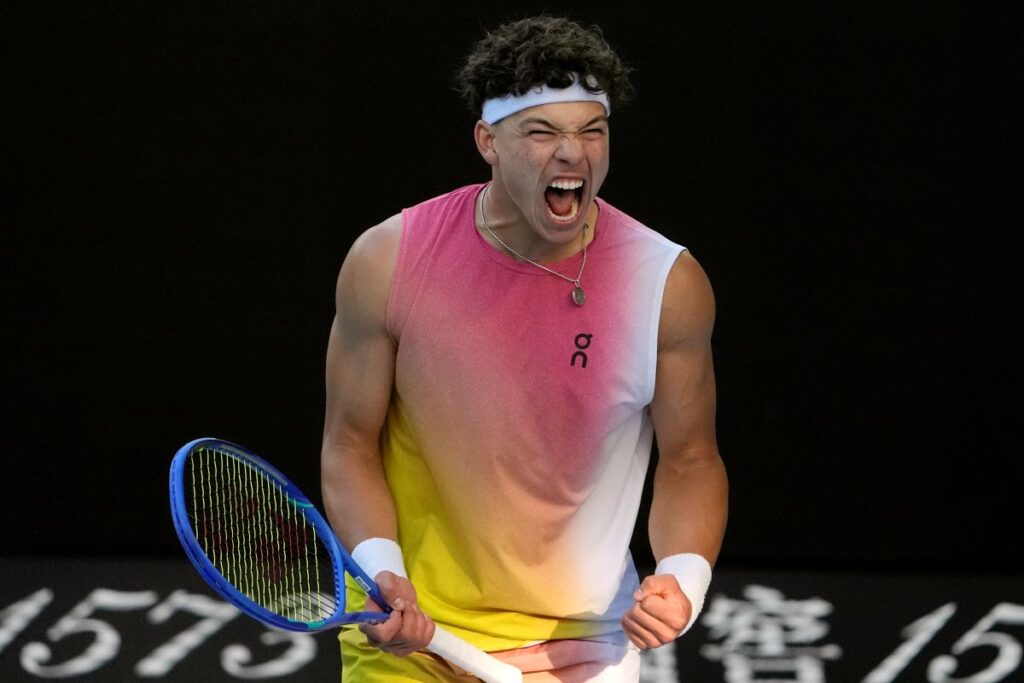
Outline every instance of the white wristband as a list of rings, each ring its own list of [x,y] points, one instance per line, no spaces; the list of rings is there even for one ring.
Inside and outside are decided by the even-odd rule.
[[[404,578],[408,578],[405,568],[401,549],[395,541],[382,538],[370,538],[359,543],[353,550],[351,555],[356,564],[363,569],[370,578],[376,580],[376,576],[382,571],[386,570]]]
[[[691,603],[692,609],[689,620],[679,635],[687,632],[695,622],[702,609],[711,580],[712,574],[710,563],[703,557],[692,553],[681,553],[664,558],[656,565],[655,574],[670,574],[675,577],[682,591]]]

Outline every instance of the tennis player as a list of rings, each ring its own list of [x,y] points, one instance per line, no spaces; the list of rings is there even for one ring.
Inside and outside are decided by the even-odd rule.
[[[462,93],[479,119],[472,133],[491,178],[407,208],[360,235],[343,262],[336,290],[337,310],[327,352],[327,398],[322,460],[323,494],[328,515],[344,544],[377,582],[394,610],[387,622],[342,632],[343,681],[465,681],[460,672],[423,650],[436,623],[525,671],[527,681],[638,681],[640,650],[670,644],[693,624],[703,602],[724,533],[728,485],[715,437],[715,384],[710,346],[715,306],[707,277],[690,253],[597,196],[609,169],[610,116],[631,94],[628,71],[598,31],[561,18],[540,17],[508,23],[489,33],[475,46],[460,75]],[[660,450],[648,530],[657,569],[640,583],[629,549],[654,437]]]

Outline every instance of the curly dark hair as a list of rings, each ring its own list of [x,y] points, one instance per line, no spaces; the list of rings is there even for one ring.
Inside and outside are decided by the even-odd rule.
[[[630,100],[634,92],[629,79],[630,69],[625,66],[603,37],[601,29],[597,26],[586,27],[563,17],[539,16],[507,23],[490,32],[476,44],[457,76],[457,89],[474,115],[480,115],[484,101],[512,93],[520,96],[539,84],[559,88],[568,87],[576,74],[581,74],[581,85],[592,92],[605,91],[613,107],[618,107]],[[596,88],[586,82],[592,78]]]

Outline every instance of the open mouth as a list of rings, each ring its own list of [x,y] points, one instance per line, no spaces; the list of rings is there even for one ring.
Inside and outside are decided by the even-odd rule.
[[[584,184],[583,179],[556,179],[549,184],[545,191],[545,198],[551,217],[558,222],[568,223],[576,219],[580,208]]]

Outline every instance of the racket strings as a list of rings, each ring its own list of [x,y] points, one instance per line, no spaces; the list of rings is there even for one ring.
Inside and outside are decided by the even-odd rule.
[[[280,483],[228,452],[212,448],[199,448],[189,458],[188,477],[192,486],[190,516],[196,538],[213,565],[237,590],[262,607],[292,621],[310,623],[325,620],[339,609],[334,591],[334,570],[330,555],[317,535],[315,526],[306,519],[303,508],[309,505],[290,498]]]

